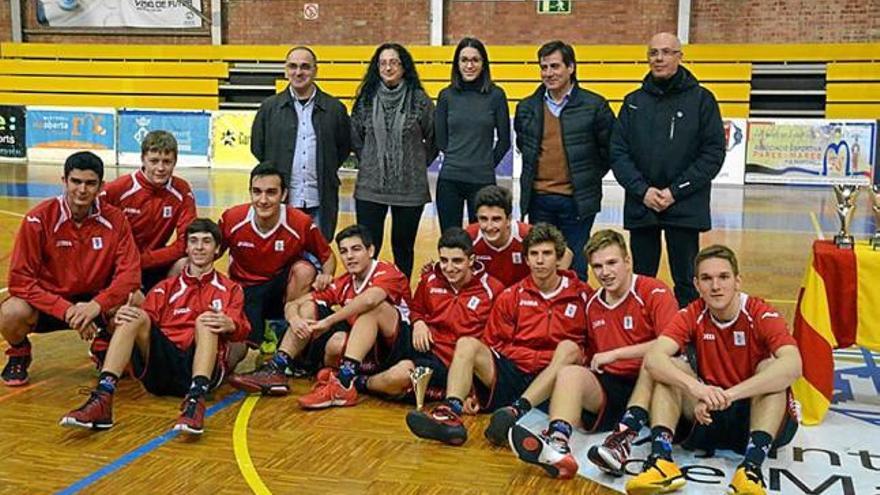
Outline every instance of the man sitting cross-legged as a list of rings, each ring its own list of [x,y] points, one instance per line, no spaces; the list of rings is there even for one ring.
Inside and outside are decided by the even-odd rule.
[[[584,307],[588,288],[569,272],[558,272],[557,261],[564,254],[565,242],[560,231],[548,224],[534,225],[523,241],[523,250],[531,273],[528,277],[508,288],[498,296],[489,318],[482,341],[472,337],[461,337],[457,342],[449,371],[445,401],[428,412],[412,411],[406,417],[407,425],[416,436],[461,446],[467,439],[467,431],[461,420],[465,401],[474,385],[481,410],[491,411],[509,404],[519,397],[545,368],[557,366],[552,358],[560,342],[567,341],[572,354],[579,355],[586,336]]]
[[[607,431],[617,426],[601,445],[591,447],[587,457],[604,471],[620,477],[632,442],[647,421],[653,384],[649,376],[642,368],[642,357],[655,340],[658,333],[675,317],[678,307],[672,291],[662,282],[653,278],[634,274],[626,242],[621,234],[612,230],[601,230],[591,237],[584,249],[584,255],[601,287],[589,300],[586,309],[590,359],[589,366],[574,365],[563,368],[557,376],[550,406],[550,421],[548,429],[540,435],[535,435],[521,426],[514,426],[510,438],[511,446],[521,459],[540,466],[553,476],[570,479],[578,472],[578,464],[568,448],[574,425],[578,425],[589,431]]]
[[[627,493],[641,495],[671,492],[682,487],[686,481],[682,472],[672,460],[672,443],[676,431],[686,448],[704,450],[711,454],[717,449],[730,449],[745,456],[729,484],[728,494],[765,494],[761,467],[769,452],[790,442],[798,427],[794,404],[789,387],[801,374],[801,356],[782,316],[763,300],[751,297],[740,291],[741,280],[735,253],[725,246],[714,245],[700,251],[695,260],[695,282],[700,298],[681,310],[651,348],[645,358],[645,366],[655,382],[651,406],[652,441],[651,452],[641,474],[626,482]],[[683,362],[673,357],[684,350],[686,345],[694,345],[696,359],[695,372]]]
[[[338,372],[325,368],[318,373],[317,382],[311,392],[299,398],[299,405],[306,409],[318,409],[333,406],[351,406],[357,403],[358,392],[366,391],[366,377],[359,372],[362,362],[375,349],[372,357],[382,362],[398,362],[394,355],[388,355],[389,350],[395,349],[395,341],[403,335],[409,336],[407,316],[410,294],[408,280],[393,264],[373,259],[374,246],[368,231],[360,225],[352,225],[339,232],[335,238],[346,273],[336,278],[327,288],[301,297],[287,304],[285,313],[290,326],[283,337],[277,352],[264,366],[252,373],[235,375],[229,379],[232,385],[243,390],[271,395],[286,395],[290,389],[284,371],[291,359],[299,355],[308,346],[309,362],[317,366],[331,366],[337,362],[340,349],[343,354]],[[331,310],[335,306],[339,307],[338,311]]]
[[[504,290],[504,285],[484,272],[475,273],[472,240],[461,227],[450,227],[441,236],[438,242],[439,261],[430,272],[422,275],[411,304],[412,337],[401,335],[395,344],[405,349],[397,352],[405,358],[384,371],[367,379],[368,391],[394,397],[405,393],[411,388],[410,373],[416,366],[424,366],[433,369],[428,387],[434,390],[443,390],[446,386],[448,370],[458,340],[463,337],[481,338],[491,310],[494,298]]]
[[[96,388],[83,406],[68,413],[59,423],[63,426],[103,429],[113,427],[112,402],[119,378],[130,360],[134,375],[151,394],[185,396],[175,430],[197,435],[203,432],[206,393],[221,383],[226,373],[225,350],[227,342],[243,340],[251,329],[243,312],[243,295],[241,287],[214,269],[214,260],[220,249],[220,231],[216,223],[208,219],[195,219],[186,229],[187,264],[180,275],[163,280],[148,293],[141,309],[128,304],[121,307],[115,315],[117,327],[113,334]]]

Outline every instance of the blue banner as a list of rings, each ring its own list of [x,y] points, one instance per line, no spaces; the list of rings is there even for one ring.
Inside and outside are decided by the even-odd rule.
[[[119,152],[121,164],[140,164],[141,142],[148,133],[153,130],[165,130],[174,135],[178,143],[178,165],[207,165],[210,145],[210,113],[204,112],[146,111],[142,110],[122,110],[119,114]]]
[[[113,150],[115,142],[115,110],[109,109],[67,109],[39,107],[28,107],[26,122],[26,137],[27,147],[31,149],[109,150]]]

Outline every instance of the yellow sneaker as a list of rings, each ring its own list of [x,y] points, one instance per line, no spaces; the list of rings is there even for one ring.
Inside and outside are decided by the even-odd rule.
[[[727,494],[732,495],[766,495],[765,486],[760,470],[748,469],[741,465],[736,471],[729,484]]]
[[[679,467],[673,462],[657,457],[652,457],[646,462],[642,473],[628,481],[626,484],[626,493],[629,495],[653,495],[663,493],[667,493],[678,490],[684,486],[686,481]]]

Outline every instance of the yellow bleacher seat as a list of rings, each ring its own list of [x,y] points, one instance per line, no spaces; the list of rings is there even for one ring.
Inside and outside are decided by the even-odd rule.
[[[25,76],[0,76],[0,91],[13,91],[43,93],[81,93],[114,94],[171,95],[211,95],[216,96],[218,92],[218,81],[214,79],[113,78],[105,78]]]
[[[158,96],[94,94],[90,95],[76,94],[20,93],[0,92],[0,104],[15,105],[34,105],[104,107],[119,108],[214,110],[219,109],[219,97],[191,96]]]
[[[38,60],[0,59],[0,74],[8,75],[85,76],[108,77],[141,77],[208,78],[228,78],[228,64],[221,62],[142,62],[114,61]]]

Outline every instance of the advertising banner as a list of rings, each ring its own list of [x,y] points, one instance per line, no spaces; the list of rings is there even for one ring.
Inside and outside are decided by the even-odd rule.
[[[50,27],[126,27],[149,28],[199,28],[203,25],[198,14],[201,10],[201,1],[167,0],[36,0],[36,17],[40,25]]]
[[[746,152],[746,183],[796,183],[803,184],[868,183],[872,176],[876,158],[877,121],[863,120],[837,121],[831,120],[780,119],[749,119]]]
[[[114,164],[116,160],[116,126],[116,109],[106,108],[44,107],[28,106],[27,111],[26,130],[27,155],[30,161],[62,162],[75,151],[88,150],[98,154],[106,164]]]
[[[211,156],[211,164],[213,168],[238,169],[251,169],[257,164],[256,158],[251,154],[250,147],[251,129],[256,111],[216,111],[212,113]]]
[[[126,109],[119,112],[119,164],[126,166],[140,166],[141,143],[146,135],[153,130],[165,130],[174,135],[178,143],[178,167],[204,167],[209,165],[210,114],[206,112],[131,110]]]
[[[24,159],[26,156],[25,125],[25,107],[21,106],[16,106],[0,105],[0,160],[7,159]]]

